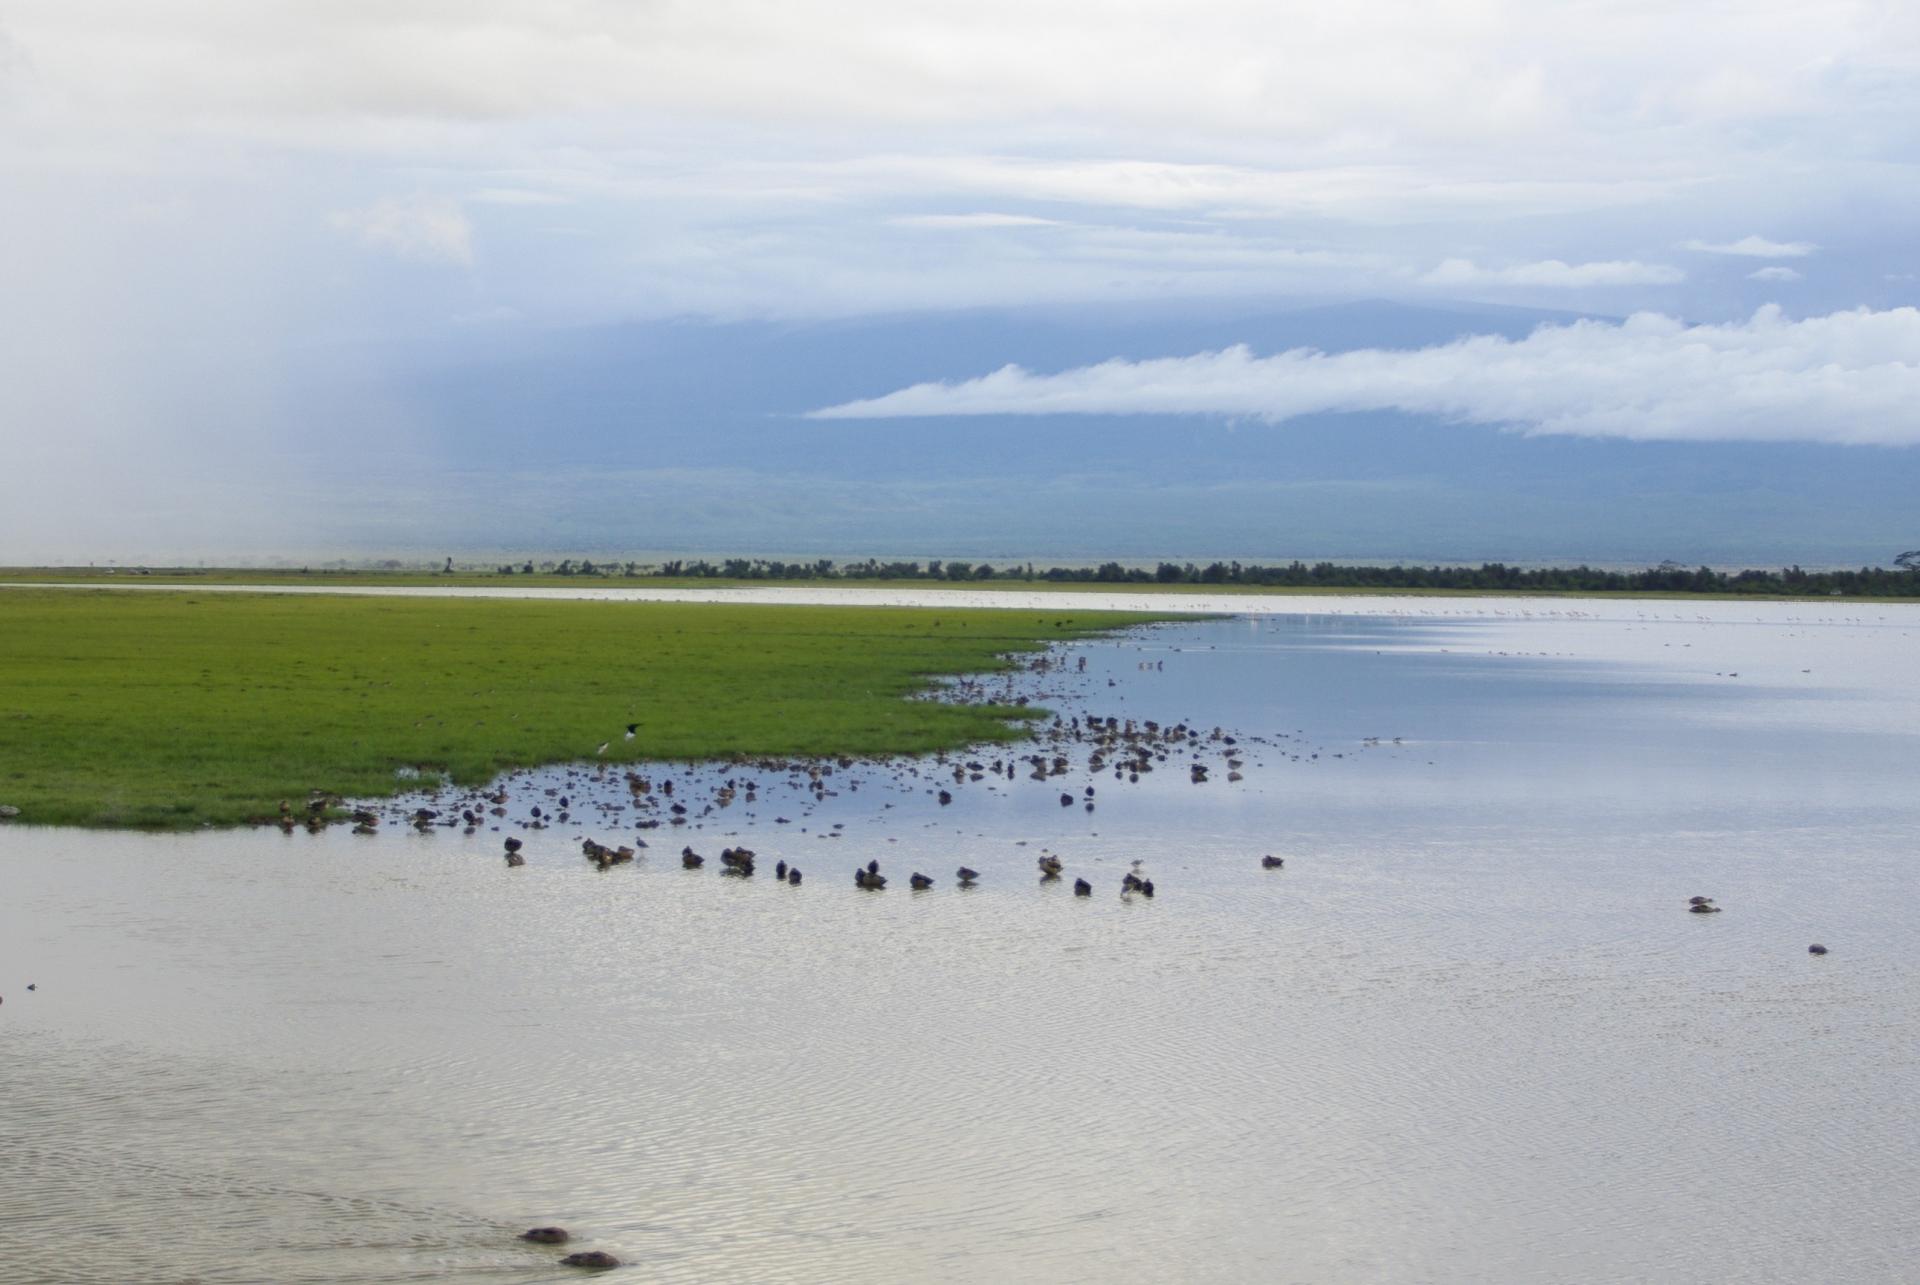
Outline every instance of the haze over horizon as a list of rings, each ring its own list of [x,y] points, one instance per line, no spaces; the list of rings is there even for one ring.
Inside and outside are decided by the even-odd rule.
[[[869,3],[634,5],[612,0],[249,4],[231,0],[17,0],[0,15],[0,342],[10,359],[0,390],[0,563],[582,550],[988,558],[1304,558],[1860,565],[1920,545],[1920,252],[1912,239],[1920,129],[1920,10],[1892,3],[1535,4],[1368,1],[1338,9],[1249,3]]]

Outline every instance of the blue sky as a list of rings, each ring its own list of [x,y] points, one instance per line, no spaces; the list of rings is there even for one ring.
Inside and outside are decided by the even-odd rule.
[[[27,486],[0,506],[0,561],[512,549],[1017,555],[1457,557],[1863,561],[1906,549],[1920,433],[1919,10],[1904,4],[1266,3],[631,3],[14,0],[0,15],[0,336],[12,360],[0,394],[0,449]]]

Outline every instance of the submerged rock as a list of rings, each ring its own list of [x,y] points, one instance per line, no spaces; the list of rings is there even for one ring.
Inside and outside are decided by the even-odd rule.
[[[610,1253],[598,1250],[578,1252],[567,1256],[559,1261],[562,1266],[600,1270],[615,1268],[621,1266],[621,1261]]]
[[[519,1239],[540,1244],[566,1244],[571,1238],[569,1232],[564,1228],[550,1226],[533,1228],[521,1234]]]

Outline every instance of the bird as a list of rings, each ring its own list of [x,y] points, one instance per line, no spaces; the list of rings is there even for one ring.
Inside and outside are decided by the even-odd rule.
[[[786,876],[786,880],[790,886],[799,886],[802,882],[802,874],[799,868],[795,867],[790,867]]]
[[[1262,867],[1265,869],[1278,869],[1284,867],[1284,858],[1276,857],[1271,855],[1267,855],[1262,858]]]
[[[978,872],[966,866],[961,866],[955,875],[962,886],[970,886],[979,878]]]
[[[913,889],[920,891],[930,889],[934,882],[931,878],[915,871],[910,877],[910,884]]]
[[[1828,949],[1823,945],[1815,943],[1808,947],[1808,953],[1812,955],[1824,955],[1828,953]],[[32,985],[27,988],[32,991]]]
[[[517,867],[521,867],[525,865],[525,858],[517,852],[513,851],[508,851],[505,855],[505,861],[508,867],[512,868]]]
[[[878,875],[879,871],[879,864],[877,859],[873,859],[866,865],[866,872],[870,875]]]
[[[509,853],[516,853],[523,847],[523,841],[516,837],[509,836],[504,841],[504,848]]]
[[[636,738],[638,725],[637,723],[630,723],[625,727],[624,739],[630,741]]]
[[[604,741],[596,748],[596,755],[604,755],[610,746],[610,742]]]
[[[521,1234],[519,1239],[540,1244],[565,1244],[571,1239],[570,1234],[563,1228],[550,1226],[533,1228]]]
[[[1090,897],[1093,890],[1091,884],[1083,878],[1077,878],[1074,887],[1074,895],[1078,897]]]
[[[788,867],[784,860],[780,860],[776,864],[775,870],[776,878],[780,880],[786,879],[788,871]]]

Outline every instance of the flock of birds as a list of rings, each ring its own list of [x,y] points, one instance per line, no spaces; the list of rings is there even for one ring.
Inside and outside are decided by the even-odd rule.
[[[642,839],[631,845],[609,846],[589,837],[581,841],[581,853],[601,870],[635,861],[648,844]],[[749,848],[724,847],[718,855],[722,875],[745,879],[757,873],[757,854]],[[1154,881],[1141,873],[1145,861],[1136,859],[1121,881],[1122,896],[1138,895],[1151,900],[1155,895]],[[876,858],[854,869],[854,886],[867,891],[883,891],[889,883]],[[1042,884],[1060,880],[1066,871],[1062,859],[1048,851],[1036,858]],[[525,841],[514,835],[503,839],[504,860],[510,869],[525,866]],[[774,881],[796,887],[803,883],[802,869],[781,858],[774,864]],[[683,869],[696,870],[706,866],[706,856],[689,845],[682,848],[680,858]],[[962,864],[953,877],[960,888],[974,888],[982,877],[980,872]],[[917,870],[909,876],[909,886],[916,891],[931,890],[937,880]],[[1075,877],[1074,895],[1090,898],[1095,886],[1084,877]],[[1283,869],[1284,858],[1268,855],[1261,857],[1262,869]]]
[[[678,784],[663,764],[644,772],[605,762],[606,741],[588,763],[509,774],[484,794],[463,793],[441,806],[356,807],[351,814],[356,834],[375,834],[382,820],[402,820],[420,833],[455,826],[472,836],[483,827],[515,826],[525,831],[599,823],[648,831],[723,823],[724,811],[740,803],[751,822],[761,795],[784,788],[798,796],[798,819],[866,786],[928,796],[944,810],[966,786],[1012,795],[1020,778],[1054,787],[1060,807],[1095,812],[1100,791],[1088,778],[1138,785],[1147,774],[1176,763],[1194,785],[1206,785],[1220,772],[1229,784],[1240,782],[1253,757],[1310,764],[1351,754],[1311,744],[1302,731],[1261,736],[1193,724],[1121,717],[1088,711],[1039,724],[1025,753],[857,761],[850,757],[802,761],[763,758],[684,768]],[[1030,680],[1050,672],[1086,674],[1086,658],[1043,654],[996,675],[955,680],[934,698],[949,702],[1023,706],[1036,696],[1048,699]],[[587,836],[579,841],[582,854],[602,870],[637,860],[649,843],[636,835],[630,842],[609,844]],[[316,794],[302,817],[283,801],[278,821],[283,829],[322,829],[344,801]],[[757,873],[753,849],[729,846],[717,856],[721,874],[744,879]],[[881,892],[890,882],[876,858],[853,870],[855,888]],[[1121,879],[1121,896],[1152,899],[1156,888],[1137,863]],[[1036,860],[1043,884],[1067,877],[1061,858],[1045,852]],[[1361,739],[1359,751],[1397,751],[1406,745],[1402,737],[1370,736]],[[798,887],[805,876],[784,858],[774,864],[775,881]],[[503,842],[508,866],[525,865],[524,839],[511,834]],[[680,853],[684,869],[703,869],[708,859],[688,844]],[[977,887],[982,873],[963,865],[952,876],[960,888]],[[934,889],[937,879],[915,869],[906,880],[916,893]],[[1688,904],[1693,914],[1713,914],[1722,909],[1710,897],[1696,896]],[[1077,875],[1072,882],[1075,896],[1093,896],[1093,882]],[[817,839],[844,838],[845,822],[815,832]],[[641,724],[627,723],[620,735],[635,741]],[[1262,869],[1279,869],[1284,858],[1263,856]],[[430,791],[426,803],[440,803],[445,786]],[[1164,661],[1142,660],[1138,668],[1160,670]],[[518,807],[532,785],[539,801]],[[774,825],[794,825],[794,817],[775,815]],[[1809,953],[1824,956],[1828,949],[1815,943]]]

